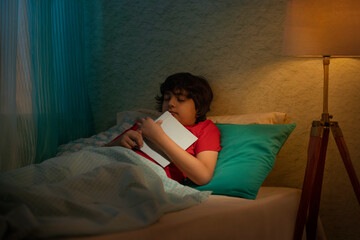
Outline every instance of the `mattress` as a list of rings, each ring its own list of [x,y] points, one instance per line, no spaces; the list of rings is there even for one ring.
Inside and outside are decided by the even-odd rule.
[[[67,238],[68,240],[73,239],[103,239],[169,239],[167,240],[177,239],[275,239],[279,240],[284,239],[292,239],[301,190],[293,188],[273,187],[261,187],[256,200],[250,200],[241,198],[219,195],[211,195],[209,199],[205,202],[190,208],[183,210],[166,214],[156,223],[138,230],[95,236],[90,236],[79,238]],[[319,224],[320,236],[318,239],[324,239],[321,223]]]

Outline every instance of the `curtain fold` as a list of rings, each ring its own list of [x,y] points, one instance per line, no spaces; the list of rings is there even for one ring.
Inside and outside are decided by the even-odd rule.
[[[0,21],[1,46],[0,53],[1,60],[0,77],[0,130],[1,134],[0,143],[0,170],[4,171],[34,163],[39,163],[55,155],[57,146],[61,144],[80,137],[86,137],[93,134],[93,119],[86,86],[85,71],[84,2],[80,0],[75,1],[69,0],[1,0],[0,5],[1,16]]]

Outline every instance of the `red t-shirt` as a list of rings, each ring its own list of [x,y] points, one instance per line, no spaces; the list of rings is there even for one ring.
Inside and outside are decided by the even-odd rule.
[[[199,152],[206,151],[221,151],[220,142],[220,132],[216,125],[210,120],[206,120],[196,124],[192,126],[185,126],[188,130],[194,134],[198,139],[198,140],[193,143],[186,151],[192,155],[196,157]],[[168,177],[181,183],[185,180],[186,176],[176,167],[174,163],[171,162],[169,165],[164,168],[165,171]],[[134,149],[134,151],[148,159],[156,163],[158,163],[140,150]],[[135,123],[132,127],[127,130],[114,139],[113,141],[120,137],[121,135],[130,130],[137,130],[137,124]]]

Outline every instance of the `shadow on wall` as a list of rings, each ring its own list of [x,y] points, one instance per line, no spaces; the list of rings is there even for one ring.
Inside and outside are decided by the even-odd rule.
[[[100,2],[92,0],[86,7],[88,41],[87,46],[90,52],[90,62],[88,78],[91,93],[91,100],[94,111],[95,124],[97,130],[105,129],[111,121],[116,112],[121,110],[152,106],[151,101],[158,90],[158,83],[162,82],[165,77],[176,72],[186,71],[207,77],[212,84],[216,85],[216,79],[224,79],[236,68],[235,75],[258,66],[266,65],[270,60],[280,56],[282,38],[281,33],[286,7],[285,0],[259,1],[229,1],[223,2],[211,0],[200,3],[192,1],[173,2],[169,1],[105,1],[97,5],[91,2]],[[226,89],[226,80],[223,87]]]

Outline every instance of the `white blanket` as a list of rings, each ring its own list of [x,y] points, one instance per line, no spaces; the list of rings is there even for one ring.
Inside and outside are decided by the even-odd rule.
[[[41,164],[33,165],[8,172],[0,174],[0,239],[5,238],[19,239],[25,237],[32,237],[36,238],[60,236],[75,236],[110,233],[141,228],[157,221],[164,213],[183,209],[194,205],[206,200],[211,192],[201,192],[182,185],[168,178],[162,168],[130,150],[120,147],[112,147],[110,148],[93,148],[49,159]]]

